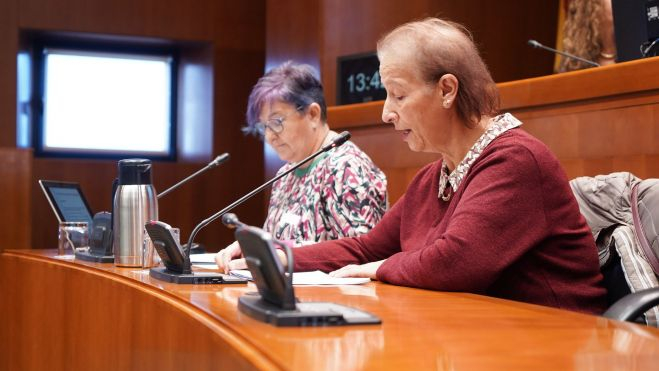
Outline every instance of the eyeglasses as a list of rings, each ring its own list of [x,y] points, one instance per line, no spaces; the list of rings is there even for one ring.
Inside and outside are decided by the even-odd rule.
[[[301,111],[302,107],[298,107],[295,111],[290,112],[282,117],[276,117],[269,119],[265,122],[258,122],[254,125],[254,129],[259,136],[264,137],[266,132],[266,129],[270,129],[274,133],[278,134],[282,132],[284,128],[283,123],[292,113]]]

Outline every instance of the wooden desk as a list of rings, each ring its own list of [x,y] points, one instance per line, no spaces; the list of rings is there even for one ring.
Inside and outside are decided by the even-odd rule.
[[[239,296],[256,288],[252,285],[173,285],[151,279],[144,271],[98,264],[54,259],[52,251],[9,251],[0,254],[0,319],[0,370],[43,370],[214,369],[385,370],[439,369],[444,370],[555,370],[656,369],[659,356],[659,330],[582,314],[469,294],[437,292],[399,287],[375,282],[359,286],[333,287],[296,287],[297,296],[304,301],[332,301],[371,311],[383,319],[383,325],[321,328],[279,328],[255,321],[239,312],[236,305]]]

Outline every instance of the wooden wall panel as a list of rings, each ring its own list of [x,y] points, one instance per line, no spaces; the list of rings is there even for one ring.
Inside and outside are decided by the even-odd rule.
[[[127,0],[104,1],[94,0],[90,1],[82,0],[24,0],[19,2],[19,23],[21,27],[33,29],[101,33],[124,35],[137,35],[177,39],[200,40],[211,40],[214,27],[213,20],[214,5],[212,0],[196,0],[194,6],[188,3],[172,0],[141,0],[137,1]]]
[[[211,14],[205,14],[202,9],[200,15],[204,17],[208,17],[212,14],[213,37],[214,43],[219,47],[225,49],[233,49],[254,51],[259,53],[259,58],[255,62],[263,63],[266,44],[266,0],[234,1],[229,1],[205,0],[214,6]],[[174,0],[172,2],[186,9],[192,7],[192,4]],[[262,64],[260,70],[264,70]]]
[[[16,76],[16,66],[18,38],[17,19],[17,1],[0,1],[0,113],[0,147],[16,147],[16,85],[17,81]]]
[[[266,71],[290,59],[294,60],[300,63],[307,63],[320,70],[320,54],[322,49],[326,47],[322,42],[321,35],[323,31],[320,14],[320,0],[288,0],[284,1],[274,0],[266,0]]]
[[[526,44],[529,39],[534,39],[548,46],[555,46],[558,18],[559,0],[539,1],[526,1],[522,0],[504,1],[493,1],[471,0],[457,2],[448,0],[444,0],[440,12],[449,18],[463,24],[472,32],[477,45],[496,82],[509,81],[551,74],[555,57],[552,53],[532,48]]]
[[[240,129],[244,126],[246,103],[253,84],[263,73],[264,51],[242,51],[231,49],[224,49],[217,52],[215,58],[215,77],[216,81],[214,123],[214,154],[229,152],[232,158],[218,171],[214,171],[213,177],[206,177],[196,202],[197,208],[196,217],[192,219],[196,223],[220,210],[262,183],[263,179],[263,143],[251,136],[245,136]],[[242,221],[260,226],[266,217],[262,206],[265,201],[264,194],[259,194],[234,210]],[[227,243],[233,241],[233,231],[228,229],[218,220],[199,234],[200,241],[214,241],[213,250],[224,247]]]
[[[31,219],[30,204],[31,196],[29,191],[32,173],[32,154],[31,150],[8,147],[0,147],[0,250],[18,248],[23,249],[31,247]]]
[[[659,120],[659,92],[655,97],[655,102],[621,107],[609,108],[604,105],[599,110],[570,113],[568,108],[565,113],[539,118],[526,118],[523,112],[518,115],[524,122],[524,128],[547,144],[563,163],[569,178],[586,175],[590,176],[618,171],[629,171],[642,178],[659,177],[659,173],[654,163],[659,157]]]

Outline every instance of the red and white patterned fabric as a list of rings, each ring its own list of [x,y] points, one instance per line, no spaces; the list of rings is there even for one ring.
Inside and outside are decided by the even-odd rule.
[[[385,174],[353,143],[349,141],[316,158],[308,168],[299,169],[274,183],[269,204],[268,215],[264,224],[264,229],[272,234],[274,238],[281,240],[293,240],[295,245],[300,245],[351,236],[355,236],[368,232],[379,222],[387,208],[387,184]],[[278,172],[286,172],[293,164],[286,164]]]

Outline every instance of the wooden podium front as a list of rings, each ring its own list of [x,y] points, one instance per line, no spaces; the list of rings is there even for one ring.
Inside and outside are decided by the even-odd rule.
[[[279,328],[257,321],[237,311],[237,298],[256,288],[252,285],[174,285],[151,279],[146,270],[114,267],[110,265],[56,259],[53,251],[8,250],[0,255],[0,370],[116,370],[139,369],[170,370],[243,369],[342,370],[372,369],[509,370],[557,370],[656,369],[659,356],[659,330],[584,314],[470,294],[439,292],[401,287],[375,282],[357,286],[296,287],[296,294],[301,301],[330,301],[366,310],[382,317],[382,325],[312,328]]]

